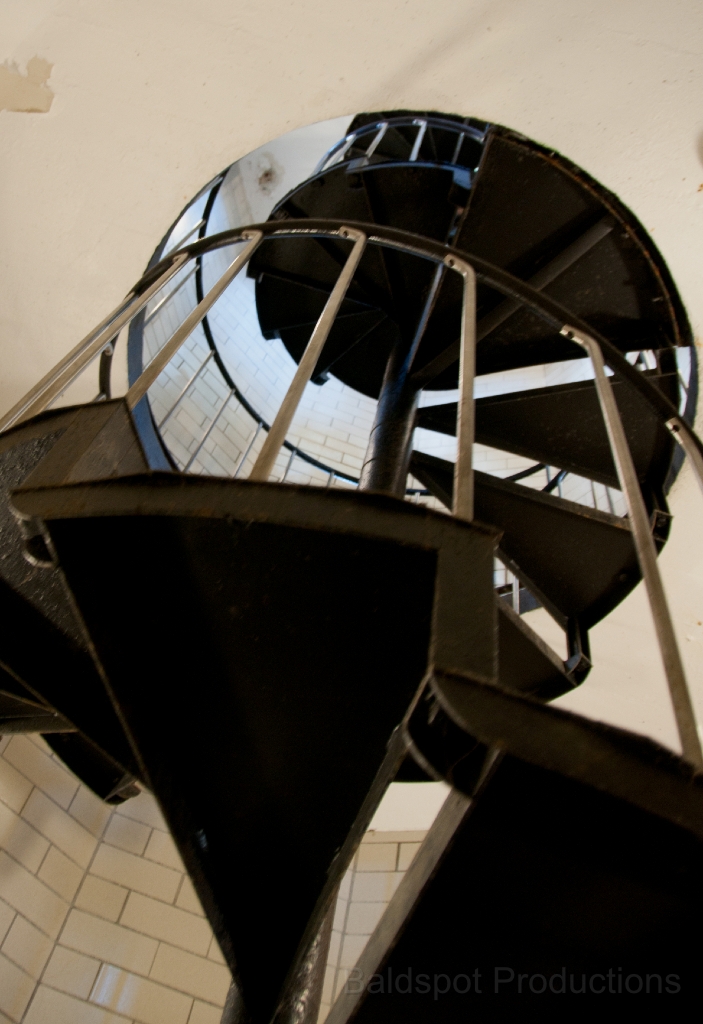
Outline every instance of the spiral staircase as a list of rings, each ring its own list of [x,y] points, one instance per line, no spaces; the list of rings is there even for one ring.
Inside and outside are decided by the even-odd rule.
[[[197,235],[156,261],[122,304],[0,422],[2,642],[0,646],[0,732],[40,731],[67,765],[106,801],[121,801],[147,785],[159,801],[234,976],[228,1021],[315,1021],[330,913],[340,880],[390,781],[444,779],[453,790],[328,1018],[330,1024],[511,1019],[526,998],[507,974],[601,976],[614,969],[691,981],[698,967],[690,938],[700,916],[703,801],[700,742],[655,558],[671,528],[666,495],[685,452],[702,480],[703,446],[690,427],[696,400],[695,367],[685,382],[676,359],[693,343],[685,312],[664,262],[641,225],[612,194],[560,156],[504,128],[448,115],[399,111],[359,115],[311,176],[276,205],[268,222],[208,235],[207,222],[221,179],[212,185]],[[683,758],[642,737],[571,714],[548,703],[583,683],[592,664],[587,633],[645,579],[682,741]],[[205,331],[207,357],[258,427],[232,477],[196,474],[171,451],[150,405],[154,387],[196,328]],[[255,285],[256,310],[263,338],[280,340],[298,368],[272,421],[253,408],[219,351],[207,317],[243,268]],[[339,472],[288,439],[305,386],[323,388],[331,378],[376,404],[360,476]],[[188,272],[196,275],[196,303],[148,363],[141,358],[144,318]],[[569,380],[474,398],[475,381],[559,366]],[[344,490],[271,480],[285,452],[346,481]],[[530,464],[506,479],[473,468],[474,444],[518,456]],[[541,604],[565,632],[567,658],[555,654],[520,614]],[[110,367],[117,340],[131,330],[131,381],[124,398],[111,398]],[[88,404],[49,408],[98,359],[98,399]],[[413,448],[417,428],[456,441],[456,462]],[[202,285],[205,258],[224,249],[235,255],[213,288]],[[418,975],[451,979],[441,998],[412,983]],[[431,402],[432,392],[452,392],[452,401]],[[496,581],[496,563],[513,576]],[[598,508],[596,484],[610,507]]]

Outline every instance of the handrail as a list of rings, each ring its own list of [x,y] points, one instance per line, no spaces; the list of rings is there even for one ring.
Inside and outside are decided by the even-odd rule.
[[[389,128],[402,127],[415,127],[419,128],[409,160],[416,161],[425,132],[428,127],[456,133],[459,137],[452,160],[447,162],[453,165],[457,163],[463,138],[470,138],[480,143],[485,141],[486,133],[470,125],[431,116],[406,115],[393,118],[381,119],[358,127],[332,146],[321,159],[313,172],[313,177],[332,164],[332,158],[337,157],[333,164],[341,164],[346,153],[360,137],[377,132],[377,137],[365,155],[370,156],[378,145]]]
[[[471,265],[478,281],[489,286],[531,310],[558,333],[566,323],[594,338],[598,342],[607,363],[615,374],[633,386],[665,426],[670,421],[701,453],[701,474],[703,474],[703,443],[679,413],[677,407],[637,369],[631,365],[618,348],[586,322],[558,302],[517,277],[476,255],[404,230],[345,219],[345,226],[367,233],[368,243],[412,254],[438,264],[452,256]],[[260,230],[265,237],[338,237],[340,221],[325,219],[292,219],[284,221],[271,221],[225,231],[190,244],[178,252],[187,252],[191,257],[232,244],[246,230]],[[135,291],[147,286],[162,269],[163,260],[149,270],[135,286]]]
[[[558,333],[566,323],[592,337],[598,344],[610,369],[635,388],[662,423],[670,429],[685,450],[698,452],[701,459],[691,461],[703,488],[703,443],[679,413],[677,407],[639,371],[633,367],[616,347],[586,322],[575,316],[558,302],[506,271],[475,255],[403,230],[347,220],[345,224],[349,229],[363,231],[369,243],[412,254],[438,264],[449,256],[471,265],[477,280],[518,301],[537,315]],[[188,260],[243,239],[246,232],[260,232],[264,239],[272,237],[339,237],[339,222],[326,219],[291,219],[283,222],[273,221],[232,229],[200,239],[172,253],[148,270],[136,284],[127,299],[66,357],[0,421],[0,430],[5,429],[21,417],[15,410],[27,407],[29,397],[34,395],[46,380],[80,356],[82,346],[107,324],[111,324],[116,314],[135,295],[142,300],[140,306],[131,310],[126,322],[138,312],[165,281],[152,288],[176,259],[181,260],[174,273]],[[31,413],[40,412],[45,405]]]
[[[20,421],[31,417],[46,409],[76,378],[117,336],[122,329],[181,268],[188,260],[188,253],[176,252],[159,263],[160,273],[150,285],[140,292],[138,286],[93,330],[34,386],[0,421],[0,432]]]

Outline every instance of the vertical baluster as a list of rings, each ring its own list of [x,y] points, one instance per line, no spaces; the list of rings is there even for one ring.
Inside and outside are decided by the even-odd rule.
[[[191,376],[166,414],[158,424],[158,429],[161,430],[165,425],[175,411],[193,383],[208,364],[211,359],[214,355],[214,351],[210,350],[204,361],[200,365],[196,371]]]
[[[293,449],[288,460],[285,471],[282,477],[280,482],[285,482],[289,474],[293,461],[297,452]]]
[[[474,388],[476,335],[476,278],[472,267],[464,261],[448,256],[444,261],[446,266],[461,274],[464,280],[460,346],[459,375],[459,398],[457,410],[457,455],[454,478],[454,515],[469,521],[473,519],[474,493],[473,467],[472,463],[475,428]]]
[[[238,478],[239,474],[247,459],[257,439],[262,428],[261,422],[258,422],[255,432],[249,444],[243,454],[239,462],[233,475],[234,479]]]
[[[325,306],[316,324],[298,367],[252,470],[249,479],[262,481],[268,479],[297,409],[305,388],[309,381],[362,255],[366,244],[366,236],[361,232],[342,227],[340,237],[354,239],[354,245]]]
[[[365,155],[367,160],[373,154],[385,135],[388,128],[388,123],[383,121],[378,132],[371,143]]]
[[[234,388],[230,390],[218,412],[216,414],[190,458],[183,470],[184,473],[187,473],[209,437],[218,421],[222,415],[234,392]]]
[[[427,122],[423,120],[418,120],[413,123],[418,126],[418,132],[409,158],[410,162],[415,162],[418,158],[420,150],[427,128]]]

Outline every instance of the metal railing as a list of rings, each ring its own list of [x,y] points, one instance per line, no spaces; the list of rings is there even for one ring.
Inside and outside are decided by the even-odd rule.
[[[0,422],[1,431],[48,408],[108,345],[113,345],[120,331],[191,261],[208,251],[236,244],[244,246],[225,271],[127,391],[125,399],[130,409],[135,407],[205,315],[266,239],[313,237],[348,241],[353,245],[313,332],[263,447],[250,474],[250,479],[267,481],[307,385],[366,246],[375,245],[410,254],[462,275],[463,295],[459,352],[458,451],[455,470],[453,515],[470,521],[473,517],[474,374],[476,341],[476,283],[477,279],[532,310],[562,336],[584,348],[593,363],[596,388],[616,470],[627,505],[635,550],[649,599],[684,756],[692,763],[703,767],[703,756],[692,704],[656,558],[649,518],[606,367],[631,384],[682,446],[703,489],[703,444],[675,406],[606,339],[532,286],[474,256],[398,230],[363,224],[305,220],[267,223],[229,231],[197,241],[170,255],[143,277],[126,299],[27,394]]]
[[[481,144],[485,141],[485,133],[468,124],[432,117],[403,116],[377,121],[361,126],[348,134],[328,150],[316,167],[314,176],[355,158],[367,162],[372,156],[381,159],[381,146],[389,131],[396,130],[396,142],[400,141],[398,137],[399,131],[411,129],[412,139],[406,140],[408,152],[404,159],[412,163],[420,159],[422,147],[426,137],[428,128],[437,133],[446,133],[450,136],[456,136],[449,159],[439,161],[436,153],[432,153],[432,162],[446,164],[450,166],[469,166],[461,164],[461,154],[465,140],[470,139]],[[395,154],[384,158],[398,160],[404,158]]]

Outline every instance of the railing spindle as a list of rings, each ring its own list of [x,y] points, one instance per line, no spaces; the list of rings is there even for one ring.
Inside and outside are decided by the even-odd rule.
[[[366,235],[362,232],[347,228],[341,228],[340,237],[354,240],[354,246],[316,324],[298,367],[248,479],[260,481],[268,480],[280,449],[284,441],[305,389],[310,379],[362,255],[366,244]]]
[[[474,508],[473,448],[475,430],[475,411],[473,391],[474,386],[476,350],[476,278],[472,267],[467,263],[454,257],[447,257],[444,261],[445,265],[461,274],[464,280],[460,345],[459,374],[459,399],[457,409],[457,456],[454,479],[454,515],[469,521],[473,520]]]

